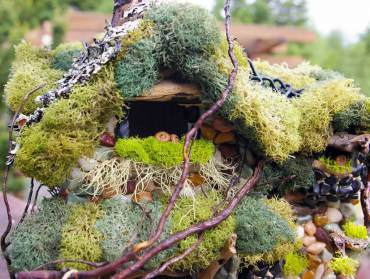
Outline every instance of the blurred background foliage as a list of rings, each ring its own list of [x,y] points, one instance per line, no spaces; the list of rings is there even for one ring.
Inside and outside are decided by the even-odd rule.
[[[65,24],[63,20],[63,14],[70,7],[80,10],[86,10],[110,13],[113,7],[113,0],[1,0],[0,15],[1,20],[0,29],[0,95],[2,95],[4,86],[8,78],[10,66],[14,53],[13,46],[21,41],[25,34],[30,30],[40,25],[43,21],[48,20],[53,23],[54,46],[62,41],[64,32]],[[365,94],[370,95],[370,43],[370,28],[357,41],[350,43],[345,40],[340,32],[334,32],[327,36],[319,36],[319,40],[313,44],[306,45],[290,44],[288,48],[288,54],[300,55],[316,64],[342,72],[347,76],[354,78]],[[308,0],[257,0],[253,1],[239,0],[233,0],[232,16],[234,22],[274,25],[287,25],[302,26],[310,28],[306,4]],[[4,167],[4,161],[7,150],[7,128],[5,123],[9,121],[3,101],[3,97],[0,97],[0,163],[1,171]],[[222,11],[224,0],[215,0],[213,12],[218,19],[222,20]],[[22,189],[22,183],[16,179],[11,182],[12,191],[16,192]]]

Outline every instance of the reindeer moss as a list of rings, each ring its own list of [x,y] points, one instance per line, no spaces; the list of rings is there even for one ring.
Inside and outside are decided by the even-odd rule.
[[[83,48],[82,44],[78,42],[74,42],[72,43],[65,43],[58,46],[52,53],[53,57],[52,60],[52,64],[53,68],[60,70],[65,71],[69,70],[75,58],[76,58],[80,55]]]
[[[104,213],[98,205],[91,203],[86,203],[84,204],[78,204],[73,206],[70,210],[70,214],[66,223],[63,227],[59,252],[59,259],[81,259],[93,262],[98,262],[102,260],[103,254],[99,244],[103,237],[101,233],[95,229],[95,223]],[[73,268],[79,270],[91,270],[90,266],[80,263],[64,263],[59,265],[60,268]]]
[[[116,83],[122,94],[125,98],[132,98],[143,94],[143,92],[151,88],[159,78],[159,64],[158,57],[156,50],[157,45],[155,41],[151,39],[144,39],[130,47],[122,60],[118,62],[115,71]]]
[[[69,99],[63,99],[56,102],[46,109],[44,116],[40,123],[23,130],[19,140],[20,146],[16,159],[16,165],[25,175],[36,178],[39,181],[51,187],[62,184],[68,176],[80,157],[92,155],[98,138],[99,134],[103,132],[105,125],[113,115],[122,115],[121,106],[122,102],[116,91],[110,87],[108,79],[105,84],[98,81],[99,77],[97,77],[96,82],[91,85],[85,86],[77,86],[73,88],[72,93]]]
[[[352,80],[344,79],[334,79],[326,81],[319,82],[305,89],[304,94],[299,98],[292,100],[292,102],[297,109],[301,112],[301,119],[299,129],[302,140],[300,150],[306,153],[310,153],[323,151],[326,147],[328,141],[333,132],[330,128],[330,124],[335,114],[346,109],[351,106],[354,102],[358,101],[360,97],[358,88],[355,88]]]
[[[356,260],[352,259],[347,256],[343,256],[345,257],[335,257],[331,260],[330,265],[330,266],[336,274],[341,275],[348,277],[354,276],[356,273],[357,269],[359,266],[359,262]]]
[[[46,65],[42,64],[38,62],[34,62],[30,63],[23,63],[22,66],[13,67],[10,76],[10,78],[5,86],[4,90],[5,94],[5,99],[8,106],[14,111],[18,109],[24,98],[27,93],[39,86],[46,83],[46,86],[34,93],[29,99],[26,103],[24,107],[23,113],[29,113],[34,111],[37,107],[37,104],[33,101],[36,97],[45,93],[51,89],[55,86],[55,82],[62,77],[62,72],[50,68]]]
[[[300,136],[298,133],[298,129],[300,121],[300,113],[290,102],[286,97],[267,88],[262,87],[248,80],[249,73],[240,71],[238,75],[234,92],[236,99],[234,104],[235,108],[231,111],[229,116],[231,121],[239,121],[244,127],[249,127],[254,131],[258,145],[266,155],[276,161],[280,162],[286,160],[289,154],[298,151],[300,143]],[[248,138],[250,137],[249,132],[245,133],[241,132]]]
[[[363,239],[367,239],[368,238],[367,234],[367,230],[365,226],[361,225],[358,225],[352,222],[347,222],[343,225],[343,229],[344,231],[346,236],[353,238]]]
[[[284,256],[291,251],[290,249],[294,246],[295,234],[290,224],[292,216],[289,221],[282,216],[283,215],[287,214],[286,207],[278,207],[271,204],[267,206],[263,199],[256,199],[248,197],[243,200],[243,201],[237,208],[235,212],[236,222],[236,231],[238,236],[237,243],[237,250],[241,257],[250,264],[254,264],[260,260],[264,260],[268,262],[272,262]],[[278,212],[279,208],[284,208],[284,214],[280,215]],[[273,207],[274,211],[272,210],[271,206]]]
[[[304,272],[307,269],[308,265],[308,261],[306,257],[301,254],[294,252],[290,252],[285,258],[285,263],[283,267],[283,274],[286,276],[297,276]]]
[[[183,160],[183,148],[184,140],[182,139],[179,143],[167,142],[162,142],[152,137],[142,139],[136,138],[119,139],[116,144],[115,148],[117,153],[122,157],[131,159],[138,162],[142,162],[148,164],[160,165],[166,167],[170,167],[180,165]],[[211,159],[214,153],[214,147],[213,143],[202,139],[194,141],[190,160],[193,163],[205,164]]]
[[[158,48],[158,56],[161,60],[161,64],[165,67],[180,69],[184,62],[185,57],[197,54],[213,54],[215,46],[219,45],[220,41],[220,33],[218,28],[218,24],[214,17],[206,10],[198,6],[179,3],[167,3],[160,5],[153,5],[146,13],[145,18],[151,21],[155,24],[155,28],[158,33],[160,45]]]
[[[370,133],[370,98],[364,98],[364,99],[353,104],[348,108],[336,114],[334,118],[333,123],[334,130],[338,132],[361,133]]]
[[[15,271],[29,271],[43,264],[56,259],[58,255],[58,248],[60,243],[62,227],[66,220],[68,215],[67,205],[62,200],[56,199],[44,199],[41,204],[39,211],[26,217],[24,221],[11,235],[11,245],[9,249],[9,256],[11,260],[11,268]]]
[[[220,250],[225,244],[235,230],[235,221],[234,217],[230,217],[216,227],[204,233],[204,240],[197,249],[184,259],[176,263],[172,267],[171,269],[183,271],[198,271],[209,266],[210,263],[219,257]],[[176,206],[170,216],[171,230],[171,234],[184,230],[192,225],[208,219],[214,215],[213,208],[222,201],[215,192],[210,192],[207,197],[199,195],[194,198],[181,198],[176,202]],[[183,253],[183,252],[194,244],[197,240],[197,236],[190,236],[179,243],[177,247],[178,254]]]

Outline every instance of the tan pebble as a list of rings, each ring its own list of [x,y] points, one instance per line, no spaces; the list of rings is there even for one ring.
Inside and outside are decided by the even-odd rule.
[[[305,224],[304,228],[307,235],[312,236],[316,233],[316,226],[311,222],[309,222]]]
[[[150,203],[153,199],[151,192],[141,192],[137,194],[135,196],[135,193],[132,197],[132,199],[136,202],[145,201],[149,201]]]
[[[303,240],[303,245],[305,246],[309,246],[315,242],[316,242],[316,238],[313,236],[305,236],[304,238],[303,236],[302,242]]]
[[[324,264],[320,264],[317,268],[315,274],[314,279],[321,279],[323,276],[325,271],[325,267]]]
[[[302,277],[302,279],[314,279],[315,273],[313,271],[309,270],[310,271],[305,272]]]
[[[314,224],[319,227],[322,227],[329,223],[329,219],[327,215],[323,214],[316,214],[314,217]]]
[[[308,265],[309,269],[312,270],[316,270],[317,267],[322,263],[321,259],[318,255],[308,254],[308,260],[309,258]]]
[[[312,254],[317,255],[319,254],[325,249],[326,245],[325,243],[321,242],[317,242],[315,243],[314,243],[307,247],[307,251]]]
[[[338,209],[334,208],[328,208],[326,214],[328,218],[330,224],[331,223],[338,223],[343,219],[343,215],[342,214]]]

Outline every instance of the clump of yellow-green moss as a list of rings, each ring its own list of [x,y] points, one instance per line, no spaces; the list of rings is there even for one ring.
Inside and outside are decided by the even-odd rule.
[[[149,137],[144,139],[136,138],[130,138],[118,140],[115,147],[117,153],[122,157],[131,159],[135,161],[140,162],[168,167],[176,166],[181,164],[183,160],[183,150],[184,138],[178,143],[160,141],[153,137]],[[205,164],[211,159],[215,151],[213,143],[202,139],[194,141],[192,145],[190,161],[193,163]]]
[[[343,257],[335,257],[331,260],[330,265],[334,272],[339,275],[348,276],[354,276],[356,273],[358,266],[359,268],[359,263],[358,261],[348,257],[349,256],[345,256]]]
[[[330,124],[335,114],[349,107],[360,98],[359,89],[354,86],[352,80],[341,78],[343,79],[335,79],[319,82],[307,87],[301,97],[292,100],[292,102],[296,108],[300,111],[301,115],[299,128],[299,132],[302,138],[300,150],[306,153],[322,152],[326,147],[329,139],[332,134]]]
[[[16,165],[25,175],[36,178],[39,181],[51,187],[62,184],[69,175],[72,169],[76,164],[78,159],[83,155],[87,156],[92,154],[97,143],[99,135],[104,131],[105,125],[111,117],[117,115],[118,117],[122,115],[122,101],[118,93],[110,83],[112,76],[112,70],[105,68],[99,74],[89,85],[83,86],[75,86],[73,89],[69,99],[63,99],[56,102],[46,109],[42,120],[35,125],[28,127],[23,130],[19,139],[20,148],[17,154]]]
[[[285,263],[283,267],[283,274],[286,276],[297,276],[304,272],[307,269],[308,265],[308,261],[306,257],[296,252],[291,252],[284,258],[285,262]]]
[[[80,259],[92,262],[98,262],[102,260],[103,254],[100,243],[103,238],[102,234],[96,230],[95,225],[96,221],[101,217],[103,213],[101,209],[98,205],[91,203],[87,203],[83,204],[77,204],[72,207],[70,211],[70,214],[66,223],[63,227],[61,235],[61,241],[59,251],[59,259]],[[64,263],[59,265],[60,269],[65,267],[72,268],[79,270],[88,270],[92,268],[86,264],[78,263]]]
[[[254,130],[257,143],[266,154],[275,161],[283,161],[287,159],[288,155],[298,151],[300,144],[300,136],[298,132],[298,128],[300,123],[300,112],[290,102],[286,97],[280,94],[262,86],[249,81],[249,73],[240,71],[237,78],[235,89],[233,93],[235,98],[234,108],[230,113],[230,120],[239,121],[243,126],[250,127]],[[249,137],[249,129],[244,136]]]
[[[209,266],[209,264],[220,256],[220,250],[231,236],[235,230],[235,221],[234,217],[229,217],[216,227],[204,233],[204,239],[197,249],[185,258],[172,266],[172,269],[177,270],[198,271]],[[181,231],[195,224],[208,219],[214,215],[213,208],[223,200],[214,192],[210,192],[207,197],[200,195],[193,198],[182,198],[177,201],[175,207],[170,216],[171,234]],[[197,237],[193,235],[180,242],[177,246],[177,253],[181,254],[190,247],[197,241]]]
[[[366,227],[362,225],[358,225],[352,222],[347,222],[342,226],[346,236],[353,238],[363,239],[367,239],[367,231]]]
[[[352,168],[350,160],[347,160],[345,164],[344,165],[340,165],[334,160],[330,158],[324,157],[320,157],[318,161],[322,164],[326,171],[332,174],[337,175],[343,174],[347,174],[352,172]]]
[[[53,69],[50,64],[51,60],[50,54],[47,50],[38,48],[27,43],[23,42],[15,48],[15,59],[12,65],[10,77],[4,89],[5,95],[5,100],[8,106],[15,112],[19,107],[27,93],[39,86],[44,84],[45,86],[33,94],[25,104],[23,111],[23,113],[31,113],[37,108],[37,104],[34,101],[35,97],[44,94],[55,86],[55,82],[62,77],[63,72]]]

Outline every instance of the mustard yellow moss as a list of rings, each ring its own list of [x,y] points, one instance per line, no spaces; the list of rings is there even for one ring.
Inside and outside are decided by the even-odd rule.
[[[345,165],[338,165],[338,163],[334,160],[330,158],[324,157],[320,157],[319,160],[324,167],[326,171],[332,174],[337,175],[343,174],[350,173],[352,172],[351,161],[349,160],[348,159]]]
[[[171,269],[183,271],[198,271],[209,266],[210,263],[219,257],[220,250],[225,244],[235,230],[235,221],[234,217],[230,217],[216,227],[204,233],[204,240],[197,249],[181,261],[173,265]],[[170,216],[171,234],[184,230],[192,225],[208,219],[214,215],[213,208],[223,200],[214,192],[210,192],[207,197],[198,194],[195,198],[181,198],[176,202],[176,206]],[[197,241],[197,236],[190,236],[178,244],[177,249],[178,254],[182,253]]]
[[[298,253],[294,252],[290,252],[285,258],[285,263],[283,267],[283,274],[286,276],[297,276],[307,269],[308,265],[308,261],[306,257]]]
[[[98,205],[91,203],[86,203],[84,204],[77,204],[72,207],[67,221],[62,230],[62,235],[59,253],[59,259],[81,259],[93,262],[98,262],[102,260],[103,253],[101,248],[100,243],[103,238],[101,233],[95,229],[95,222],[104,214]],[[79,270],[91,270],[90,266],[80,263],[65,263],[58,266],[61,268],[73,268]]]
[[[119,95],[112,86],[112,82],[104,78],[112,74],[108,69],[104,69],[89,85],[83,86],[75,86],[69,99],[63,99],[56,102],[46,109],[44,116],[40,123],[23,130],[20,139],[19,137],[20,148],[16,158],[16,165],[25,175],[36,178],[39,181],[51,187],[62,184],[68,176],[80,157],[92,155],[99,136],[103,131],[105,125],[113,115],[121,116],[123,103]]]
[[[298,130],[300,118],[300,111],[294,107],[286,97],[268,88],[263,87],[253,82],[249,81],[249,73],[241,70],[237,77],[236,86],[233,94],[236,99],[234,103],[235,107],[230,113],[231,120],[238,121],[243,125],[250,128],[255,131],[256,141],[260,146],[263,152],[276,161],[283,161],[287,159],[288,155],[298,151],[300,144],[300,137]],[[250,138],[249,131],[245,131],[245,137]]]
[[[306,153],[310,153],[323,151],[326,147],[328,140],[332,134],[330,124],[335,114],[349,107],[360,98],[359,89],[355,87],[352,80],[346,79],[333,79],[331,80],[319,82],[305,89],[305,90],[301,97],[292,100],[292,102],[297,109],[301,112],[301,119],[299,128],[299,132],[302,137],[302,140],[300,150]]]
[[[367,234],[367,230],[365,226],[361,225],[358,225],[352,222],[347,222],[343,225],[343,229],[344,231],[346,236],[353,238],[363,239],[367,239],[368,238]]]
[[[359,267],[359,262],[356,260],[352,259],[347,256],[343,256],[345,257],[334,257],[330,263],[330,265],[333,270],[336,274],[350,277],[355,275],[358,267]]]
[[[290,68],[285,64],[275,64],[271,65],[266,61],[257,60],[253,62],[257,72],[264,75],[271,77],[280,79],[284,82],[292,85],[294,89],[301,89],[313,84],[317,81],[312,77],[312,73],[322,69],[318,66],[313,66],[307,63],[303,63],[294,68]]]

